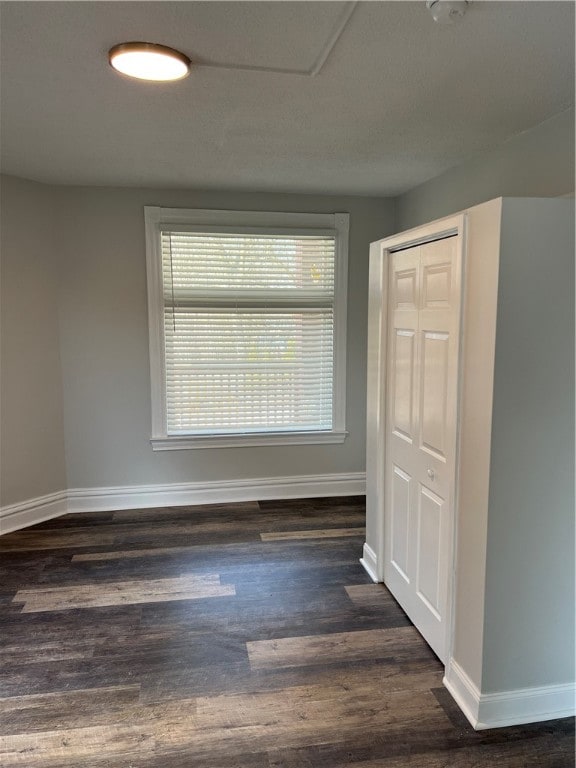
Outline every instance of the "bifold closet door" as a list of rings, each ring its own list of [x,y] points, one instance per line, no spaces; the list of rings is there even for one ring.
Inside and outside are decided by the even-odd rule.
[[[386,498],[385,545],[385,582],[421,633],[441,660],[445,661],[450,613],[450,585],[453,551],[452,545],[456,433],[460,295],[460,268],[457,236],[390,253],[389,272],[385,490]]]

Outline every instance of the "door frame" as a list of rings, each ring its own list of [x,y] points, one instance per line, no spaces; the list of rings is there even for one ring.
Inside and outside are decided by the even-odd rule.
[[[463,351],[462,347],[465,294],[466,213],[460,213],[371,243],[370,250],[368,317],[367,426],[366,485],[366,503],[372,519],[377,520],[376,551],[365,545],[362,563],[375,582],[384,582],[386,522],[388,514],[385,491],[386,473],[385,439],[388,326],[388,293],[389,257],[394,252],[451,236],[457,236],[457,256],[460,268],[460,294],[458,360],[457,374],[455,456],[453,482],[453,499],[448,536],[448,550],[451,555],[447,603],[449,615],[446,622],[446,666],[452,655],[455,620],[455,587],[457,564],[457,543],[459,455]]]

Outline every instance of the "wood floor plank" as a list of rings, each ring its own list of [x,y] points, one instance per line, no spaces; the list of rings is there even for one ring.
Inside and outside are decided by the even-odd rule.
[[[126,712],[140,701],[140,683],[133,684],[67,691],[61,691],[43,694],[27,695],[0,699],[0,735],[17,734],[84,726],[110,721],[112,717],[126,718]]]
[[[104,582],[96,585],[90,582],[79,584],[75,583],[61,586],[45,586],[39,585],[26,589],[19,590],[15,597],[21,598],[21,601],[28,600],[37,597],[63,596],[93,592],[95,585],[111,592],[118,591],[122,592],[141,591],[147,591],[152,595],[172,590],[174,586],[194,586],[220,583],[220,575],[216,573],[190,573],[179,576],[175,579],[136,580],[117,582]]]
[[[0,759],[4,768],[12,768],[16,766],[50,766],[65,760],[76,761],[89,761],[93,754],[118,759],[130,755],[137,759],[139,755],[152,753],[156,746],[155,734],[151,727],[148,731],[140,725],[109,725],[57,730],[44,732],[9,735],[3,737],[0,741]]]
[[[372,584],[363,584],[349,585],[345,586],[345,590],[348,596],[353,603],[358,606],[368,608],[383,608],[396,602],[388,590],[383,584],[370,583]]]
[[[132,632],[140,626],[142,614],[142,605],[96,607],[88,611],[72,610],[57,613],[25,614],[21,613],[21,603],[9,606],[19,612],[6,615],[4,611],[0,609],[0,647],[20,644],[26,647],[38,643],[58,642],[64,645],[76,642],[81,643],[98,638],[108,638],[111,643],[119,636]],[[38,654],[38,661],[42,660],[42,655]],[[3,678],[0,674],[0,683]]]
[[[365,536],[365,528],[344,528],[342,529],[328,529],[314,530],[292,531],[265,533],[260,533],[260,538],[264,541],[286,541],[296,539],[317,539],[347,537]]]
[[[20,531],[0,537],[0,552],[27,552],[41,550],[68,549],[76,549],[84,547],[103,546],[114,544],[115,535],[111,533],[104,533],[95,528],[86,532],[82,532],[72,529],[37,532],[32,528],[24,531]]]
[[[402,627],[390,629],[378,629],[279,639],[248,642],[247,648],[251,666],[254,670],[291,666],[302,666],[317,664],[321,659],[325,664],[334,661],[382,658],[393,656],[397,658],[406,658],[427,647],[425,642],[413,627]]]
[[[119,560],[124,561],[128,559],[155,557],[160,557],[168,555],[177,555],[185,553],[192,553],[195,547],[189,547],[148,548],[144,549],[122,550],[82,553],[73,555],[72,562],[88,562],[114,560]]]
[[[84,608],[168,601],[189,600],[234,595],[236,590],[232,584],[221,585],[218,573],[198,576],[194,575],[185,575],[170,579],[162,579],[143,581],[116,582],[93,585],[68,586],[49,588],[39,588],[28,590],[19,590],[14,597],[14,602],[24,602],[23,613],[66,610],[72,608]]]
[[[37,662],[40,657],[43,662],[50,661],[61,661],[69,659],[79,659],[91,657],[94,652],[95,638],[80,640],[74,638],[67,642],[62,640],[44,642],[34,641],[29,641],[11,645],[0,646],[0,665],[9,664],[24,664]]]

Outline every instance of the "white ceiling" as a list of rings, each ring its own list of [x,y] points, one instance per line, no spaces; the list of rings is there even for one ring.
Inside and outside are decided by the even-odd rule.
[[[1,2],[1,45],[2,171],[32,179],[69,184],[211,188],[395,195],[571,106],[574,93],[574,4],[570,2],[473,2],[461,24],[444,27],[434,24],[423,0],[410,2],[272,2]],[[108,66],[106,53],[113,44],[131,40],[148,40],[176,47],[200,63],[186,80],[171,84],[151,84],[123,79]]]

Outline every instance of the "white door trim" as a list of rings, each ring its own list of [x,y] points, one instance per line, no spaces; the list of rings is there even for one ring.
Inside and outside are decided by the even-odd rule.
[[[459,432],[462,373],[462,345],[463,331],[465,270],[466,214],[462,213],[442,219],[372,243],[370,253],[368,361],[367,465],[366,494],[367,518],[378,521],[375,539],[374,560],[371,559],[369,574],[380,582],[384,581],[386,508],[385,501],[385,457],[387,329],[389,255],[393,252],[450,236],[458,236],[458,256],[461,272],[461,288],[457,401],[456,457],[453,482],[454,490],[449,548],[453,556],[448,587],[450,616],[447,622],[446,659],[451,659],[454,639],[455,588],[457,527],[459,452]]]

